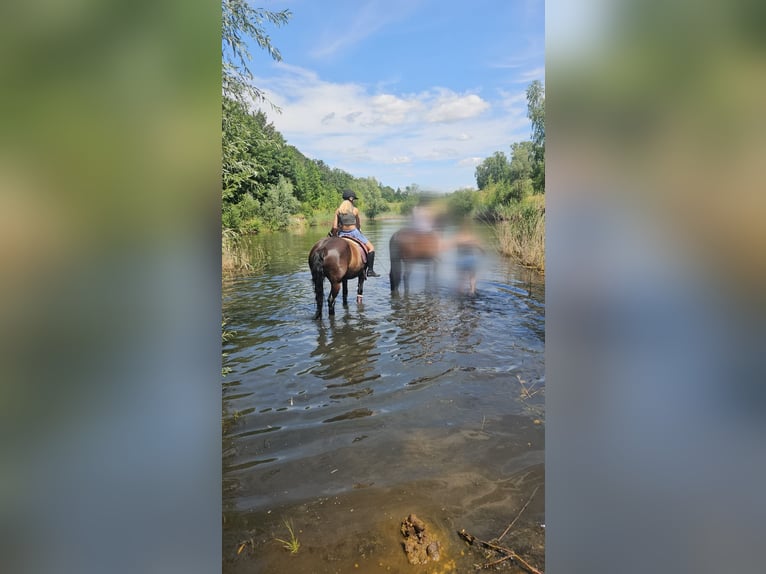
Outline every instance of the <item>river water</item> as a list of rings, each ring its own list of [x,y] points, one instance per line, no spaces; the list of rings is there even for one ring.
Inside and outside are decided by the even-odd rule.
[[[457,292],[453,255],[446,251],[440,262],[436,282],[425,283],[425,269],[415,268],[408,293],[390,294],[388,240],[404,221],[367,222],[363,231],[377,248],[376,270],[383,276],[366,281],[363,303],[355,303],[356,280],[349,283],[349,307],[337,300],[335,316],[311,320],[316,306],[306,254],[327,229],[314,228],[302,234],[276,233],[252,237],[252,247],[268,254],[267,268],[248,276],[225,280],[223,287],[223,314],[225,321],[223,404],[223,572],[291,573],[413,572],[402,547],[401,521],[412,512],[423,520],[442,548],[440,561],[417,567],[419,572],[470,572],[475,564],[493,560],[456,536],[461,529],[483,540],[495,539],[516,519],[502,543],[542,570],[544,566],[544,277],[494,253],[492,228],[479,229],[488,251],[480,266],[477,296],[462,296]],[[293,555],[277,540],[291,538],[285,523],[291,524],[301,548]],[[504,563],[501,568],[517,572],[517,567]]]

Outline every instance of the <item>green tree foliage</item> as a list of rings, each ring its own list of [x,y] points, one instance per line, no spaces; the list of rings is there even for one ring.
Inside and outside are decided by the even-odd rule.
[[[356,181],[356,185],[351,187],[360,195],[362,202],[361,208],[364,213],[369,219],[374,220],[376,216],[387,209],[387,205],[382,195],[382,185],[374,178],[361,179]]]
[[[451,193],[446,198],[448,209],[450,216],[456,219],[460,219],[470,215],[478,204],[478,195],[476,191],[469,189],[462,189]]]
[[[533,178],[536,172],[536,161],[534,151],[534,143],[527,141],[518,143],[512,144],[511,149],[512,149],[511,160],[509,167],[510,181],[510,190],[509,199],[512,201],[519,201],[535,192]]]
[[[399,187],[394,193],[394,201],[399,204],[399,213],[402,215],[410,215],[420,200],[421,190],[417,184],[413,183],[414,184],[407,185],[403,191]]]
[[[532,140],[535,162],[533,170],[532,178],[534,182],[535,192],[544,193],[545,185],[545,97],[544,88],[540,82],[536,80],[530,84],[526,91],[527,99],[527,116],[530,120],[532,124]]]
[[[288,228],[291,216],[298,212],[300,208],[300,204],[293,194],[293,185],[285,178],[281,176],[276,184],[268,187],[260,211],[261,218],[268,227],[275,230]]]
[[[267,22],[277,25],[286,24],[291,15],[290,11],[275,12],[251,7],[246,0],[222,0],[222,225],[226,228],[248,231],[260,230],[260,214],[267,185],[274,183],[276,149],[284,143],[276,130],[268,124],[263,114],[252,114],[247,107],[248,96],[257,102],[264,99],[263,92],[251,84],[253,76],[249,66],[251,57],[246,45],[247,38],[251,38],[275,60],[282,60],[279,51],[272,45],[264,27]]]
[[[222,221],[224,229],[237,230],[244,233],[255,233],[261,230],[262,225],[262,221],[260,217],[260,202],[248,193],[241,197],[239,202],[235,204],[224,204],[222,212]]]
[[[511,159],[508,173],[511,181],[522,179],[531,179],[534,170],[535,156],[534,144],[528,140],[523,142],[511,144]]]
[[[527,115],[532,125],[531,141],[516,142],[511,144],[510,162],[502,150],[483,160],[476,168],[475,173],[478,188],[481,192],[478,204],[475,208],[475,212],[482,217],[489,219],[506,219],[507,207],[524,200],[532,195],[545,193],[545,135],[544,108],[545,100],[544,89],[540,81],[533,81],[526,90],[527,102]]]
[[[544,153],[545,143],[545,99],[544,88],[539,80],[536,80],[528,86],[526,93],[527,99],[527,116],[530,120],[532,124],[532,141],[535,147],[535,150]]]
[[[257,168],[251,157],[251,142],[258,135],[246,109],[240,102],[224,97],[223,102],[222,127],[222,201],[231,204],[240,200],[243,194],[253,189],[255,185],[258,172]]]
[[[225,97],[223,101],[222,130],[222,199],[224,203],[234,204],[240,201],[246,193],[261,201],[267,187],[278,183],[279,175],[289,172],[290,161],[288,155],[284,152],[285,142],[281,135],[268,121],[264,113],[260,111],[254,114],[248,111],[244,103]]]
[[[493,155],[487,158],[480,164],[476,167],[475,174],[478,188],[483,189],[492,183],[508,182],[510,178],[510,168],[507,157],[503,151],[496,151]]]
[[[381,186],[381,193],[384,201],[389,202],[393,202],[397,201],[396,195],[396,191],[392,187],[388,186]]]
[[[278,12],[252,7],[247,0],[222,0],[222,87],[225,96],[242,101],[249,95],[256,101],[266,100],[264,93],[251,83],[253,76],[249,66],[251,56],[247,48],[246,41],[248,37],[254,39],[260,48],[266,50],[275,61],[281,61],[281,54],[272,44],[264,26],[267,22],[278,26],[286,24],[292,15],[289,9]]]

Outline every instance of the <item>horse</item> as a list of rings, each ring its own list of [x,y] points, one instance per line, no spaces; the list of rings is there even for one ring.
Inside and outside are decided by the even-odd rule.
[[[392,293],[398,290],[399,284],[403,280],[405,292],[409,287],[410,264],[416,262],[425,262],[431,264],[426,275],[430,277],[431,268],[436,271],[441,242],[439,234],[434,231],[420,231],[408,228],[402,228],[393,234],[389,240],[390,262],[390,281]]]
[[[316,312],[313,318],[317,319],[321,318],[324,295],[324,280],[325,276],[330,282],[331,289],[327,300],[328,306],[328,312],[330,316],[335,315],[335,302],[342,284],[343,289],[342,298],[344,307],[348,305],[348,280],[358,278],[357,297],[357,303],[361,303],[363,295],[363,284],[366,278],[365,268],[366,262],[362,252],[364,248],[354,240],[340,237],[334,236],[321,239],[311,248],[308,258],[308,262],[313,281],[316,299]]]

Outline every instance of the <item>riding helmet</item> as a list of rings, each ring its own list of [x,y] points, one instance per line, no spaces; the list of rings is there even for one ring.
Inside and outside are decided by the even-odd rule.
[[[343,199],[346,200],[352,199],[356,199],[356,197],[355,193],[351,190],[345,190],[343,193]]]

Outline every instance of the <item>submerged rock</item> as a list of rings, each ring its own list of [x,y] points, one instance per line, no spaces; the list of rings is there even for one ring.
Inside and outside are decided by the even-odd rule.
[[[400,530],[405,539],[403,544],[404,550],[410,564],[425,564],[431,561],[438,561],[440,558],[440,543],[436,540],[432,538],[430,534],[426,532],[426,524],[415,515],[411,514],[402,521]]]

